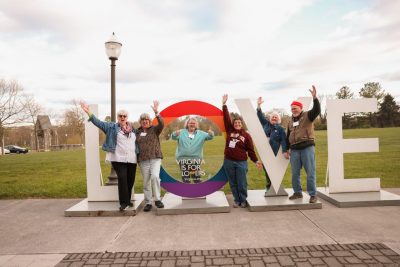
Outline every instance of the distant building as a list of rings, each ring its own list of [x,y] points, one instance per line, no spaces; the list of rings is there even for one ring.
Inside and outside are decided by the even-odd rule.
[[[32,148],[36,148],[36,143],[37,145],[37,151],[50,151],[52,146],[57,145],[58,145],[58,136],[56,128],[51,125],[50,119],[48,115],[38,115],[34,129],[34,133],[32,133],[31,144],[32,142]],[[36,135],[34,134],[36,131]]]

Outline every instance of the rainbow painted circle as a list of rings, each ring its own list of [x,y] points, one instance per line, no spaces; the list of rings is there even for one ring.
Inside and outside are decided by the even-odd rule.
[[[179,196],[192,198],[197,197],[202,197],[208,195],[217,191],[227,183],[228,179],[223,166],[216,174],[216,175],[204,182],[193,184],[180,182],[169,175],[162,166],[160,172],[161,186],[167,191]],[[223,112],[218,108],[208,103],[199,101],[184,101],[173,104],[160,112],[161,115],[164,119],[166,126],[174,119],[190,114],[202,116],[212,121],[225,133],[225,129],[223,121]]]

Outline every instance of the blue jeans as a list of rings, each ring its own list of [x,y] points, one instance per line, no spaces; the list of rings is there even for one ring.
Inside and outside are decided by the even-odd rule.
[[[303,166],[307,175],[307,191],[310,196],[316,196],[316,180],[315,157],[315,146],[311,146],[300,150],[292,149],[290,153],[290,160],[292,172],[292,186],[295,193],[301,193],[302,191],[300,176],[300,171]]]
[[[248,165],[247,161],[235,161],[224,159],[224,163],[223,165],[226,173],[228,177],[229,183],[235,202],[239,204],[241,203],[245,203],[247,198],[247,177],[246,177],[248,170]]]

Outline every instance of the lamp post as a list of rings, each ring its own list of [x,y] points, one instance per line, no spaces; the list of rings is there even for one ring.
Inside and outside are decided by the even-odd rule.
[[[114,31],[112,35],[110,38],[106,43],[105,41],[105,47],[106,53],[108,57],[111,61],[111,120],[112,122],[116,122],[116,108],[115,85],[115,63],[119,56],[121,52],[121,49],[122,45],[117,39],[114,33]],[[105,185],[114,185],[118,184],[118,178],[116,173],[114,169],[111,167],[110,175],[108,177],[108,181]]]

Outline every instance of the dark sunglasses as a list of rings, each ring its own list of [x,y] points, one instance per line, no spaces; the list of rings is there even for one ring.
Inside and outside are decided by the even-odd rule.
[[[128,116],[126,115],[118,115],[118,117],[122,118],[126,118]]]

